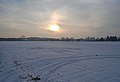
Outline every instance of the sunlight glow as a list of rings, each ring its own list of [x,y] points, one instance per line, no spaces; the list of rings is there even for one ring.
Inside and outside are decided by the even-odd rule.
[[[56,32],[57,32],[61,29],[60,28],[57,24],[52,24],[54,25],[50,25],[50,27],[49,27],[51,31]]]

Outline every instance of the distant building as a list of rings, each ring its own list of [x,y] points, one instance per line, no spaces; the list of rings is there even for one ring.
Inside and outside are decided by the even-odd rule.
[[[25,39],[26,38],[23,34],[20,38]]]

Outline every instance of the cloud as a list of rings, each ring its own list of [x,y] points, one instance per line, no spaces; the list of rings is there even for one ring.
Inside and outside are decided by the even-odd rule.
[[[77,37],[90,35],[97,36],[101,34],[109,35],[110,33],[119,35],[118,30],[120,30],[120,22],[119,24],[120,18],[120,1],[118,0],[70,0],[72,1],[68,0],[0,0],[0,30],[2,30],[3,31],[1,35],[6,35],[7,37],[6,31],[8,32],[10,31],[6,29],[12,29],[12,30],[14,33],[14,35],[20,33],[14,28],[19,28],[24,33],[28,35],[30,34],[31,36],[33,33],[33,36],[40,35],[44,36],[43,35],[47,36],[50,34],[46,32],[42,32],[44,30],[41,30],[45,28],[52,22],[50,21],[54,21],[57,22],[66,33],[63,35],[70,36],[71,34]],[[39,34],[39,32],[35,33],[38,29],[41,31]],[[31,31],[31,34],[29,32],[27,31]],[[32,29],[34,30],[36,31],[32,31]]]

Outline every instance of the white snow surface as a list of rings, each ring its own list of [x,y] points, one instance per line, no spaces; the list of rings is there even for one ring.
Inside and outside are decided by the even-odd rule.
[[[46,42],[29,41],[7,41],[9,42],[2,41],[4,42],[0,42],[0,82],[120,82],[120,42]]]

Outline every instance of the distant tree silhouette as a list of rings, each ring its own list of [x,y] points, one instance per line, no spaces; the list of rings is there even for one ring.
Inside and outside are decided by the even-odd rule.
[[[19,38],[0,38],[0,41],[120,41],[120,37],[114,36],[108,36],[104,38],[105,37],[102,37],[98,38],[100,37],[94,38],[96,37],[90,37],[82,38],[74,39],[74,37],[61,37],[60,39],[58,38],[47,38],[33,37],[27,37],[27,38],[24,36],[23,36]]]

